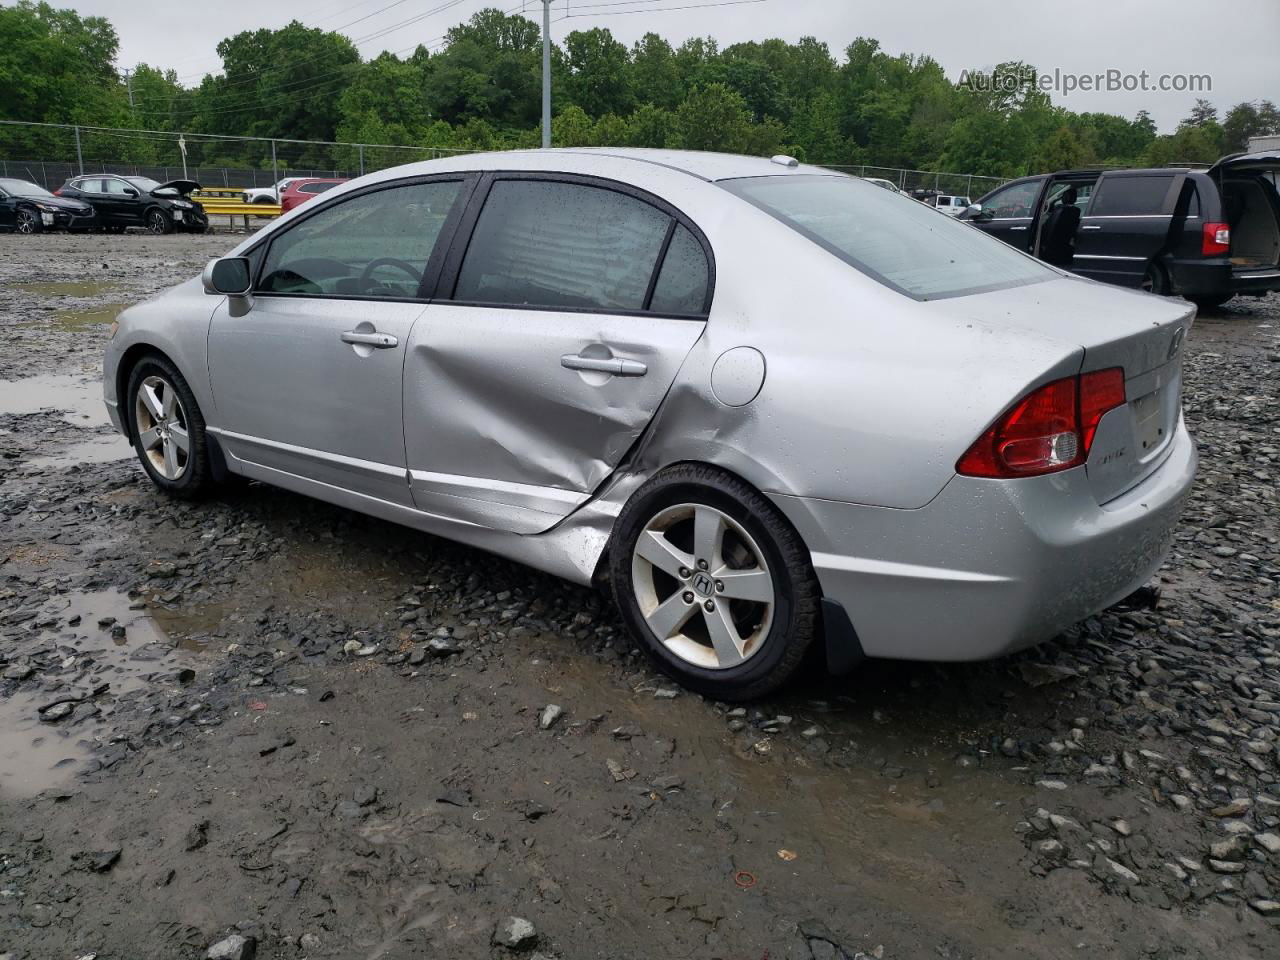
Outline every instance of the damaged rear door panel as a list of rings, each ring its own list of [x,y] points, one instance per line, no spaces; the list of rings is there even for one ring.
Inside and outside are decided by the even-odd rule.
[[[661,200],[613,182],[556,174],[499,174],[486,177],[458,234],[435,299],[412,331],[404,375],[405,442],[413,500],[419,510],[522,535],[546,531],[583,504],[613,471],[656,413],[690,350],[702,334],[711,297],[712,262],[708,245],[695,226]]]

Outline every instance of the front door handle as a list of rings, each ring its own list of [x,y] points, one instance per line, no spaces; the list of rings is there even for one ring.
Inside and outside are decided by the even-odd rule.
[[[395,348],[398,344],[398,339],[394,335],[383,333],[371,332],[347,331],[340,334],[340,338],[344,343],[369,346],[378,349]]]
[[[1080,229],[1094,231],[1103,229],[1101,225],[1085,225]]]
[[[647,365],[635,360],[615,357],[607,358],[586,357],[578,354],[566,354],[561,357],[561,366],[569,369],[583,371],[599,372],[622,377],[640,377],[647,374]]]
[[[1024,231],[1029,228],[1026,226],[1014,226],[1009,229],[1012,231]]]

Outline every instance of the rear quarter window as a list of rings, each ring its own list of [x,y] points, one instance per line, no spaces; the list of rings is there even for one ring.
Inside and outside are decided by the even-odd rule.
[[[1089,212],[1089,216],[1135,216],[1167,214],[1171,212],[1170,193],[1175,178],[1169,176],[1127,176],[1104,178],[1097,189]]]

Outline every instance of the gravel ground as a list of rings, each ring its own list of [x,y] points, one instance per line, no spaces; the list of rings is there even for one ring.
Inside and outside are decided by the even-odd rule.
[[[1280,298],[1248,301],[1200,318],[1188,346],[1186,412],[1202,454],[1202,472],[1169,561],[1147,594],[1017,658],[972,665],[869,663],[844,681],[809,674],[776,699],[737,709],[681,692],[647,669],[601,596],[469,549],[252,483],[192,505],[160,499],[105,424],[97,382],[101,348],[114,310],[188,276],[232,244],[230,237],[0,237],[0,960],[256,958],[706,958],[1275,957],[1280,949],[1280,526],[1276,482],[1280,460]]]

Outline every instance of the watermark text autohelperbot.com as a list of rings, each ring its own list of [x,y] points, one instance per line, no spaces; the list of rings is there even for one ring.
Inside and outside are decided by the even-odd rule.
[[[963,70],[957,85],[977,92],[1015,93],[1028,88],[1067,96],[1075,92],[1211,92],[1213,78],[1208,74],[1154,74],[1144,70],[1136,73],[1115,69],[1094,73],[1074,73],[1056,68],[1050,71],[1026,69],[1008,70],[999,69],[989,72]]]

